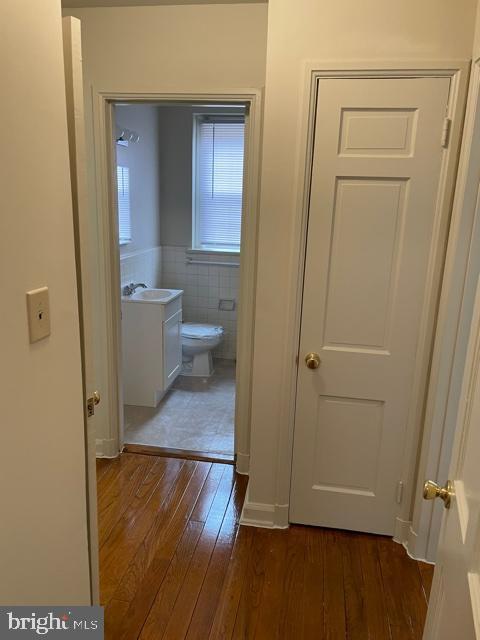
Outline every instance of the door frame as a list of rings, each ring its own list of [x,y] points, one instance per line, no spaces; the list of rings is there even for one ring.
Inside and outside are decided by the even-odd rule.
[[[289,522],[290,487],[292,466],[301,319],[311,176],[313,164],[314,124],[316,109],[318,82],[323,78],[419,78],[430,77],[449,78],[451,82],[447,116],[451,121],[449,143],[444,154],[440,176],[437,205],[439,212],[435,229],[436,249],[430,254],[427,281],[427,295],[422,314],[413,386],[415,391],[409,416],[402,460],[403,495],[396,522],[396,530],[402,532],[406,523],[410,524],[425,401],[432,349],[453,197],[466,97],[470,60],[413,61],[383,60],[384,61],[328,62],[309,61],[305,64],[301,102],[301,117],[296,155],[295,202],[297,213],[294,232],[293,264],[299,265],[292,272],[289,288],[291,303],[288,315],[287,340],[295,357],[296,367],[288,357],[284,360],[283,375],[285,393],[281,409],[284,418],[281,423],[276,473],[277,483],[276,507],[272,527],[287,527]]]
[[[262,92],[257,89],[243,89],[212,91],[158,92],[135,92],[98,90],[92,87],[94,147],[95,155],[96,205],[98,213],[98,244],[97,249],[99,261],[100,289],[105,294],[106,322],[106,375],[107,385],[105,391],[110,438],[109,450],[102,453],[107,457],[116,457],[123,447],[123,415],[121,361],[121,334],[120,255],[118,243],[118,224],[116,210],[115,176],[113,172],[114,158],[114,128],[113,105],[117,102],[123,102],[151,104],[160,102],[185,103],[219,102],[224,103],[243,103],[247,108],[245,134],[244,187],[240,273],[240,283],[237,343],[235,429],[234,447],[237,473],[248,474],[250,454],[250,429],[251,397],[257,252],[259,174],[262,113]]]
[[[87,513],[87,525],[89,540],[88,548],[89,554],[91,604],[99,604],[99,555],[96,470],[95,453],[95,415],[88,415],[86,403],[88,396],[93,393],[95,380],[93,357],[94,353],[93,342],[91,294],[92,286],[92,266],[88,257],[89,237],[87,171],[85,131],[84,92],[81,50],[81,21],[73,16],[64,16],[62,20],[62,31],[65,77],[66,102],[72,194],[72,206],[80,331],[80,342],[82,365],[82,384],[84,404],[85,454]]]

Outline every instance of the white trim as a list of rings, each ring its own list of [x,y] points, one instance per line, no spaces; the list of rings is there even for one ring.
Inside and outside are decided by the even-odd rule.
[[[236,473],[243,475],[249,475],[250,456],[248,454],[238,453],[236,456]]]
[[[123,441],[123,411],[119,411],[122,403],[121,375],[120,328],[120,286],[111,286],[115,282],[120,283],[120,252],[118,242],[118,216],[109,213],[116,209],[116,190],[114,170],[114,124],[111,111],[104,96],[92,87],[94,146],[96,192],[96,206],[98,226],[98,244],[95,248],[99,263],[99,283],[100,294],[97,298],[102,302],[97,311],[102,319],[103,340],[106,347],[106,373],[105,388],[102,395],[106,408],[102,412],[108,427],[101,432],[110,436],[105,440],[115,440],[117,455],[121,449],[120,445]]]
[[[414,531],[412,526],[410,526],[408,531],[408,535],[406,541],[403,545],[407,552],[410,557],[416,560],[427,562],[423,555],[419,556],[415,551],[416,546],[417,546],[416,542],[419,535]]]
[[[465,349],[467,336],[461,334],[462,311],[465,305],[473,305],[473,292],[466,286],[470,268],[478,274],[479,263],[471,265],[480,250],[480,241],[475,239],[474,226],[480,224],[476,210],[477,205],[480,158],[478,139],[480,132],[480,58],[473,63],[461,152],[440,303],[425,417],[422,449],[418,472],[416,497],[414,502],[413,519],[419,535],[414,542],[413,553],[426,557],[430,561],[435,558],[443,511],[441,506],[422,500],[420,491],[423,481],[428,478],[444,482],[447,478],[455,426],[455,417],[460,391],[463,371],[461,351]]]
[[[289,504],[277,505],[250,502],[247,491],[240,520],[240,525],[276,529],[284,529],[289,527],[288,514]]]
[[[116,440],[114,439],[96,439],[96,458],[116,458],[119,454],[117,447]]]
[[[88,208],[87,169],[85,137],[84,89],[83,82],[81,45],[81,24],[79,19],[68,16],[62,19],[62,27],[68,135],[70,158],[70,172],[72,185],[73,225],[75,229],[75,249],[82,360],[82,379],[85,425],[86,485],[88,541],[90,572],[91,604],[99,604],[99,582],[97,496],[97,478],[95,457],[96,449],[95,437],[96,429],[96,415],[87,416],[86,400],[97,386],[94,368],[93,324],[92,281],[92,267],[90,259]]]
[[[221,249],[223,250],[211,249],[199,249],[187,248],[186,251],[187,256],[191,254],[192,255],[199,255],[222,256],[231,256],[236,257],[240,256],[240,250],[229,250]]]
[[[433,61],[393,61],[339,62],[307,62],[301,88],[301,117],[299,122],[294,191],[298,215],[295,215],[293,265],[298,265],[298,269],[293,269],[286,299],[294,301],[287,310],[288,319],[285,354],[283,360],[280,418],[280,425],[276,472],[276,501],[282,505],[289,502],[294,425],[297,368],[294,364],[297,358],[302,300],[301,296],[306,244],[306,227],[308,212],[308,199],[310,188],[310,172],[313,156],[313,136],[317,80],[323,77],[447,77],[451,79],[451,88],[448,117],[453,120],[449,148],[445,150],[438,205],[442,211],[435,234],[438,238],[437,249],[430,257],[428,302],[425,306],[421,324],[421,338],[419,342],[415,380],[416,398],[412,404],[414,408],[409,420],[403,463],[402,481],[405,487],[403,503],[397,516],[405,520],[409,518],[411,505],[427,373],[430,359],[430,338],[433,332],[437,302],[437,294],[441,276],[444,257],[443,250],[446,238],[456,171],[456,164],[462,126],[469,62],[465,60]]]
[[[198,160],[198,124],[197,115],[193,114],[192,137],[192,232],[191,243],[192,249],[202,250],[196,247],[197,243],[197,239],[199,232],[199,216],[197,215],[198,205],[198,195],[199,191],[198,184],[198,172],[197,168]]]
[[[162,249],[162,248],[163,247],[160,245],[152,247],[149,248],[136,250],[129,252],[121,253],[120,256],[120,261],[131,258],[136,257],[143,255],[145,255],[153,251],[157,251]]]
[[[92,87],[97,205],[99,228],[99,244],[96,248],[100,261],[100,285],[105,303],[100,312],[105,317],[106,325],[104,334],[107,348],[107,381],[104,397],[107,408],[108,432],[118,454],[123,444],[123,422],[121,376],[120,277],[120,256],[118,244],[118,224],[116,214],[116,194],[114,177],[111,173],[114,144],[112,106],[113,102],[162,102],[191,103],[208,101],[226,103],[244,103],[246,107],[245,124],[244,214],[242,218],[242,233],[239,306],[237,344],[237,364],[235,426],[235,451],[238,456],[249,456],[250,438],[251,391],[253,345],[253,329],[256,282],[259,164],[260,149],[262,93],[256,89],[236,89],[229,91],[166,93],[139,92],[133,93],[98,90]]]
[[[409,557],[414,560],[424,562],[430,564],[436,564],[430,560],[426,559],[423,555],[419,555],[415,550],[417,547],[417,540],[418,536],[416,532],[413,530],[411,521],[405,521],[397,518],[395,524],[395,529],[393,539],[395,542],[403,546]]]
[[[407,521],[397,517],[395,523],[393,538],[394,541],[404,546],[408,544],[408,541],[412,524],[411,521]]]

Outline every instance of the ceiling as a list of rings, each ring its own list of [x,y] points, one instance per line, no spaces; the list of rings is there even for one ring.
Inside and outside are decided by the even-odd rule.
[[[71,8],[88,7],[133,6],[172,5],[203,4],[229,4],[252,3],[265,3],[269,0],[62,0],[62,6]]]

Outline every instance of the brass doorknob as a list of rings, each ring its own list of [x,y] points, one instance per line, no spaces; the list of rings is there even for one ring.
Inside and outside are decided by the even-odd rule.
[[[97,405],[100,403],[100,395],[98,391],[94,391],[93,395],[92,396],[94,404]]]
[[[316,353],[315,352],[311,352],[306,355],[305,360],[307,367],[311,369],[317,369],[319,366],[321,362],[320,356]]]
[[[454,494],[453,484],[449,479],[444,487],[442,487],[435,482],[428,479],[424,484],[423,493],[423,498],[426,500],[432,500],[436,498],[443,499],[445,508],[449,508],[451,504],[451,500]]]

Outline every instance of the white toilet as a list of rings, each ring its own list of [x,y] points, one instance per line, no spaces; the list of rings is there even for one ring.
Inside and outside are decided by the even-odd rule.
[[[201,376],[210,376],[213,372],[212,351],[222,342],[224,331],[223,327],[204,323],[196,323],[184,322],[181,327],[183,366],[182,375]]]

